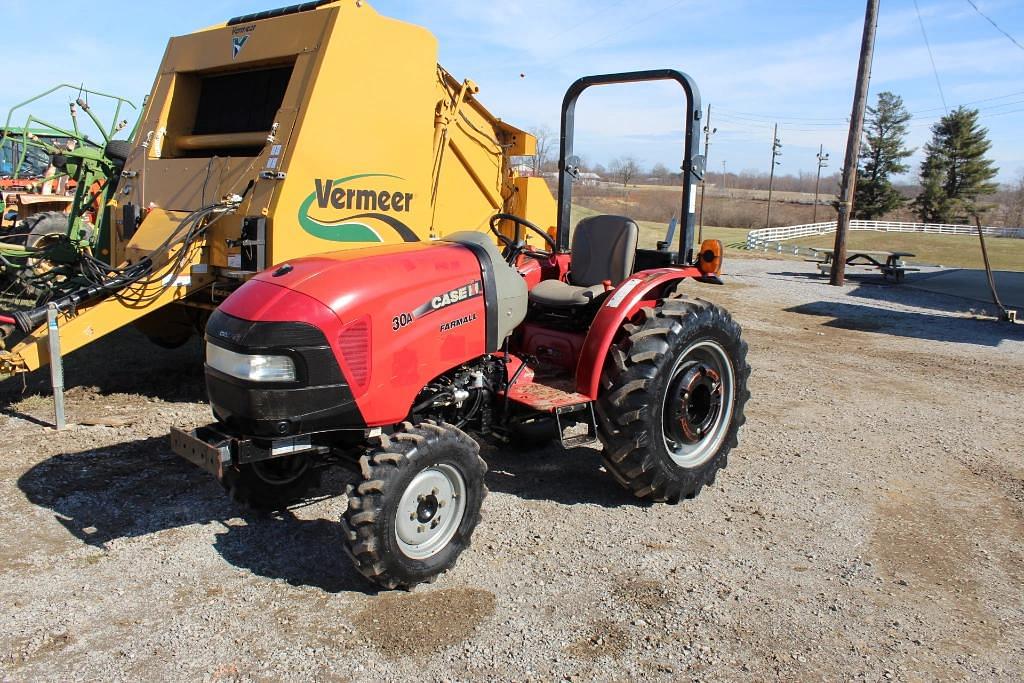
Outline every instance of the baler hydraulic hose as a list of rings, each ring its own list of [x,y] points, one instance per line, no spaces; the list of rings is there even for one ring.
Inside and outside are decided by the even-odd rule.
[[[16,311],[10,316],[0,316],[0,322],[7,320],[17,325],[20,330],[28,335],[46,320],[49,303],[55,304],[59,310],[71,310],[94,299],[114,295],[153,274],[153,257],[147,256],[138,262],[124,268],[110,268],[99,262],[92,263],[87,256],[85,263],[93,267],[96,278],[92,284],[28,311]],[[177,273],[191,244],[218,218],[235,209],[241,202],[241,197],[233,196],[226,200],[197,210],[181,221],[178,228],[153,252],[169,250],[182,230],[181,226],[200,221],[220,211],[220,216],[200,227],[191,224],[186,233],[176,262],[172,270]],[[101,268],[117,275],[113,277],[101,276]]]
[[[103,292],[108,291],[107,287],[113,286],[113,282],[106,287],[101,285],[93,285],[71,293],[52,302],[61,310],[73,308],[96,297]],[[37,328],[46,320],[48,304],[26,311],[15,311],[13,315],[18,328],[26,334]],[[126,278],[119,278],[123,283],[120,287],[127,286],[131,282]]]

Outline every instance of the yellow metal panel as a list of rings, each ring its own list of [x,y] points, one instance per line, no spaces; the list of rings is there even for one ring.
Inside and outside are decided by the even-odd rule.
[[[331,5],[318,10],[287,15],[271,20],[258,21],[242,25],[222,27],[171,39],[161,72],[183,72],[207,70],[213,65],[230,66],[237,63],[252,64],[268,63],[318,49],[325,37],[325,33],[330,22],[339,9],[339,5]],[[234,49],[233,38],[246,37],[243,47],[236,53]]]
[[[515,196],[511,203],[510,212],[523,217],[532,222],[545,231],[553,231],[557,226],[557,203],[553,197],[545,180],[537,177],[518,177],[514,179],[515,191]],[[530,232],[528,236],[528,242],[542,249],[546,248],[540,238]]]
[[[273,220],[270,243],[271,260],[278,262],[298,256],[366,244],[427,238],[431,210],[429,194],[431,146],[436,98],[436,40],[422,28],[380,16],[365,4],[341,3],[332,38],[323,49],[318,71],[312,77],[322,86],[311,89],[284,156],[285,180],[281,182],[271,213]]]
[[[536,137],[529,133],[507,123],[503,121],[499,121],[497,126],[503,131],[509,142],[509,146],[507,153],[511,156],[532,156],[536,154]]]

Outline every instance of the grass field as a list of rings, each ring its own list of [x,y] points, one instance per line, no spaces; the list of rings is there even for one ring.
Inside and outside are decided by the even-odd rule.
[[[983,268],[983,261],[977,236],[915,233],[890,233],[866,231],[851,231],[848,248],[870,250],[903,251],[913,253],[915,257],[905,259],[910,263],[965,268]],[[1024,271],[1024,239],[996,238],[989,237],[986,241],[992,266],[996,270]],[[746,242],[747,229],[704,226],[703,239],[720,239],[734,257],[765,256],[763,251],[748,252],[740,247]],[[657,242],[665,238],[667,224],[648,221],[638,221],[641,230],[639,244],[640,248],[655,248]],[[792,240],[785,245],[805,247],[833,247],[834,233]],[[573,224],[586,217],[597,215],[597,211],[573,205]]]
[[[978,236],[911,233],[890,233],[866,231],[850,231],[848,248],[871,250],[904,251],[914,253],[915,257],[905,259],[910,263],[977,269],[984,267]],[[1024,239],[1000,238],[988,237],[986,243],[993,269],[1002,270],[1024,271]],[[804,247],[833,247],[834,233],[792,240],[792,244]]]
[[[664,223],[649,221],[638,221],[640,231],[639,246],[643,248],[654,249],[657,242],[665,239],[668,225]],[[704,239],[719,239],[727,246],[735,244],[745,243],[748,230],[744,228],[725,228],[705,226],[702,235]],[[573,204],[571,224],[575,226],[580,220],[598,214],[597,211]],[[677,241],[679,235],[677,231],[675,238]]]

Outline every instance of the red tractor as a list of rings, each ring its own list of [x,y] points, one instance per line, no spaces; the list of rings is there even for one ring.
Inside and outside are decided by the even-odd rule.
[[[176,452],[215,474],[236,499],[258,507],[283,506],[300,498],[321,463],[341,458],[358,471],[343,521],[349,551],[361,573],[386,588],[410,588],[452,567],[479,522],[486,468],[473,435],[559,438],[566,447],[601,439],[607,471],[638,498],[673,503],[695,496],[724,467],[744,419],[749,369],[740,328],[720,306],[682,294],[687,280],[720,285],[721,244],[708,241],[694,254],[692,200],[705,160],[697,155],[701,105],[695,84],[681,72],[666,70],[583,78],[570,87],[563,103],[558,225],[555,237],[520,217],[498,213],[490,225],[503,250],[484,232],[455,233],[440,241],[393,244],[295,259],[254,277],[225,300],[207,323],[206,380],[216,423],[188,433],[176,429],[171,438]],[[656,250],[637,249],[638,225],[627,217],[601,215],[581,220],[568,242],[573,166],[573,114],[578,95],[592,85],[666,79],[680,82],[687,94],[682,230],[677,253],[663,241]],[[535,233],[547,246],[542,250],[527,245],[525,230]],[[575,423],[587,432],[565,437],[563,429]]]

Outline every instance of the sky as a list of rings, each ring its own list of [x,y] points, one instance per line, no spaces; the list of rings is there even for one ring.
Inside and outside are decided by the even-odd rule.
[[[768,172],[774,123],[778,122],[782,151],[778,173],[814,173],[820,144],[831,157],[827,172],[838,170],[842,163],[864,18],[864,2],[857,0],[521,0],[511,3],[485,3],[478,0],[370,0],[380,13],[427,27],[439,38],[439,61],[458,78],[472,78],[481,88],[478,98],[499,117],[523,128],[545,126],[557,130],[561,99],[567,87],[579,76],[651,68],[677,68],[695,78],[717,131],[710,140],[709,167],[714,170]],[[964,0],[916,0],[888,0],[882,0],[869,100],[885,89],[901,95],[913,116],[908,143],[917,150],[911,161],[914,179],[931,126],[946,111],[962,104],[979,108],[993,144],[989,155],[1000,169],[998,180],[1009,183],[1024,175],[1024,52]],[[83,83],[95,90],[123,95],[139,103],[149,91],[168,37],[188,33],[238,15],[289,4],[291,0],[53,1],[46,5],[46,18],[33,19],[38,0],[4,0],[3,23],[18,30],[4,30],[5,53],[17,56],[19,68],[5,70],[0,112],[56,83]],[[648,167],[658,162],[677,169],[682,156],[683,92],[673,84],[645,84],[590,89],[577,104],[577,151],[590,163],[605,163],[619,156],[632,156]],[[1024,46],[1024,2],[1020,0],[973,0],[978,8]],[[34,109],[61,123],[67,120],[66,101],[58,96]],[[55,33],[53,16],[74,30]]]

